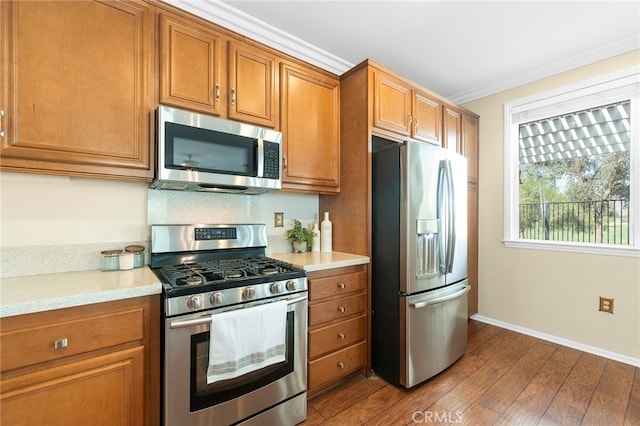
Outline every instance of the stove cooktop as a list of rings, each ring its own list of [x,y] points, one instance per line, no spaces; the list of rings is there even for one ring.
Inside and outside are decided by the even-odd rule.
[[[172,297],[251,285],[298,278],[306,276],[303,270],[285,262],[266,257],[233,259],[179,264],[177,265],[163,266],[153,270],[163,283],[166,297]]]

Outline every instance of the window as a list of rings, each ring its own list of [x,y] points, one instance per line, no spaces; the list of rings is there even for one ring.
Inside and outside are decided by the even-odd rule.
[[[505,245],[509,246],[636,256],[640,256],[640,130],[639,71],[633,69],[505,104]]]

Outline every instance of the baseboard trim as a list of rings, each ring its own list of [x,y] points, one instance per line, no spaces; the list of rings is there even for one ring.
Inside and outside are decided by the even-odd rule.
[[[552,335],[512,324],[477,314],[473,314],[470,318],[478,321],[527,335],[564,346],[579,350],[609,359],[631,365],[640,368],[640,359],[635,358],[609,351]]]

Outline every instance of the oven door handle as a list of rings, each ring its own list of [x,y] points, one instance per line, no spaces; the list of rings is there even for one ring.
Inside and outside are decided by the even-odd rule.
[[[212,320],[212,315],[210,314],[205,316],[198,318],[186,320],[175,320],[170,322],[170,327],[171,329],[188,327],[210,323]],[[290,305],[301,302],[307,300],[307,295],[287,300],[287,304]]]

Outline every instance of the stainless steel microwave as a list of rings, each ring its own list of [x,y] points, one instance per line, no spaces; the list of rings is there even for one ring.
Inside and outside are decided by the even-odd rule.
[[[256,194],[281,189],[282,133],[273,130],[193,112],[160,105],[156,113],[157,133],[157,160],[155,180],[151,183],[150,188],[159,189]]]

